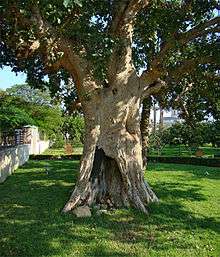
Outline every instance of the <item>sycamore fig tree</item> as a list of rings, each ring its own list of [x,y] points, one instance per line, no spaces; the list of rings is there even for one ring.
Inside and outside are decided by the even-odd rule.
[[[217,58],[215,52],[220,18],[216,16],[218,6],[216,1],[171,0],[173,1],[153,0],[54,0],[6,0],[1,3],[0,10],[1,35],[0,44],[0,64],[11,66],[15,72],[22,71],[26,72],[28,76],[28,82],[35,87],[48,86],[52,92],[59,91],[63,86],[63,81],[73,80],[85,119],[85,138],[83,154],[81,161],[79,178],[69,200],[63,208],[63,212],[68,212],[78,206],[103,203],[111,207],[131,206],[146,212],[147,204],[158,200],[155,194],[144,179],[143,172],[142,146],[140,128],[140,107],[143,99],[151,95],[164,90],[171,84],[169,80],[179,80],[184,75],[190,74],[195,67],[215,65]],[[50,81],[44,79],[47,74]]]

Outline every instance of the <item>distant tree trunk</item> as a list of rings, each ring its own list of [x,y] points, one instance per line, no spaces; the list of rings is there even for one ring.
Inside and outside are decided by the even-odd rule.
[[[160,106],[160,114],[159,127],[160,132],[163,128],[163,121],[164,113],[162,108]]]
[[[99,101],[84,103],[86,130],[83,154],[81,162],[79,179],[73,192],[63,211],[66,212],[77,206],[86,205],[105,204],[110,207],[127,207],[132,206],[146,213],[146,205],[151,202],[157,201],[157,197],[144,179],[142,152],[142,144],[140,128],[140,117],[139,113],[141,102],[141,97],[133,90],[139,87],[133,87],[134,82],[132,79],[130,90],[125,90],[125,84],[117,87],[113,85],[105,90],[100,96]]]
[[[156,122],[157,124],[156,119],[156,110],[157,112],[156,106],[155,99],[153,102],[153,133],[157,132],[156,131]]]
[[[148,150],[149,142],[150,117],[150,113],[152,104],[152,99],[150,95],[149,97],[144,99],[142,103],[142,110],[140,127],[141,131],[142,141],[142,151],[143,165],[145,168],[147,161],[147,154]]]

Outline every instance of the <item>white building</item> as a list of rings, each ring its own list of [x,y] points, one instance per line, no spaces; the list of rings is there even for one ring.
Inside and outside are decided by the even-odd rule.
[[[152,109],[151,112],[150,116],[151,126],[153,128],[155,123],[156,126],[158,126],[158,124],[161,124],[162,127],[168,127],[177,122],[180,122],[181,120],[178,116],[178,112],[175,110],[165,111],[158,108],[154,108],[157,110]],[[156,121],[153,120],[157,119],[156,120]],[[161,121],[162,118],[162,123]]]

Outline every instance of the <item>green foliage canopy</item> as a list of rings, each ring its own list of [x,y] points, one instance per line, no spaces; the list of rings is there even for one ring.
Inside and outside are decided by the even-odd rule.
[[[218,145],[220,141],[220,123],[216,121],[210,121],[208,122],[196,122],[193,127],[185,122],[178,122],[174,124],[169,128],[165,128],[161,131],[156,131],[156,133],[152,133],[150,137],[150,147],[161,150],[165,145],[183,145],[194,148],[195,147],[201,146],[204,144],[210,144],[210,143],[214,146]]]
[[[38,105],[44,105],[51,106],[52,102],[52,100],[48,91],[42,91],[38,89],[34,89],[32,88],[27,84],[20,84],[16,85],[12,86],[14,87],[8,88],[7,87],[6,91],[9,95],[21,98],[25,101],[27,102],[34,103]]]
[[[56,83],[61,80],[68,82],[69,73],[61,67],[55,68],[58,60],[62,59],[64,51],[57,46],[59,39],[64,38],[70,45],[71,51],[78,53],[82,58],[86,58],[91,64],[95,77],[102,82],[108,78],[107,67],[110,58],[116,50],[118,58],[122,55],[124,40],[116,33],[112,33],[111,26],[114,21],[115,17],[120,19],[120,11],[123,5],[127,8],[132,8],[136,1],[128,0],[121,1],[115,0],[111,1],[105,0],[58,0],[54,1],[42,0],[35,2],[31,0],[19,0],[15,1],[4,1],[0,7],[1,24],[0,59],[0,65],[10,65],[15,72],[22,71],[27,73],[29,83],[37,87],[44,87],[48,86],[53,93],[59,92],[61,83]],[[212,66],[219,61],[219,49],[216,44],[219,30],[217,26],[219,20],[216,16],[218,6],[217,1],[212,0],[208,1],[153,0],[148,3],[146,8],[140,9],[135,22],[132,43],[134,65],[136,66],[137,72],[145,68],[149,69],[153,67],[166,70],[166,79],[177,80],[185,73],[192,73],[194,66]],[[49,82],[45,81],[45,75],[50,74]],[[57,79],[55,83],[54,75]]]

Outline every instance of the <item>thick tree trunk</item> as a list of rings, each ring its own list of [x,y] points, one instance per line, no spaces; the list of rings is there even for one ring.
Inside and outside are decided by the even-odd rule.
[[[140,107],[140,97],[135,96],[134,92],[127,90],[122,86],[117,88],[113,86],[103,90],[97,105],[88,104],[90,110],[86,112],[85,118],[86,122],[86,135],[83,154],[80,169],[80,174],[74,190],[69,200],[62,211],[67,212],[78,206],[90,206],[100,204],[106,204],[109,208],[116,207],[134,207],[147,213],[146,206],[148,203],[159,200],[144,179],[142,152],[141,140],[139,111]]]

